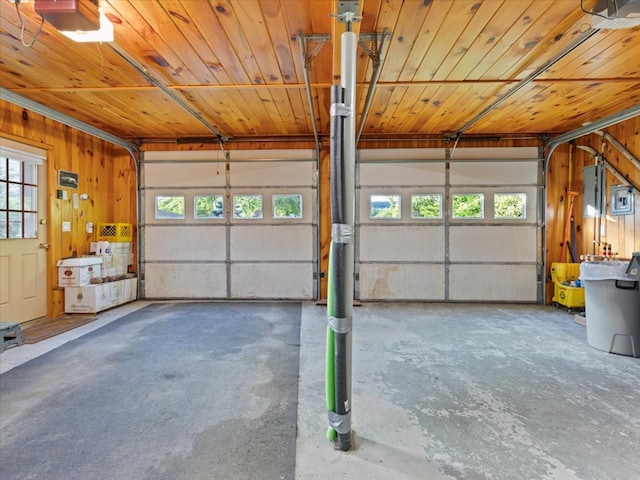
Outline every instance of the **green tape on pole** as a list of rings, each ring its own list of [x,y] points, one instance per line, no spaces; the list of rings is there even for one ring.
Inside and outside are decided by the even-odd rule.
[[[330,327],[327,327],[326,342],[326,356],[325,385],[326,407],[328,411],[335,412],[335,385],[334,332]],[[333,264],[331,252],[333,248],[333,243],[330,247],[328,271],[327,309],[328,316],[332,316],[334,311],[333,274]],[[337,437],[337,433],[332,427],[328,427],[327,434],[328,440],[335,441]]]

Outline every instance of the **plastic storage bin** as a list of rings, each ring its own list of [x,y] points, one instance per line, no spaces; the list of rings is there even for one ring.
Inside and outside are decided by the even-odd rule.
[[[117,242],[131,242],[133,237],[133,228],[132,224],[126,223],[100,223],[98,226],[98,240],[102,241]]]
[[[554,295],[552,299],[554,304],[566,306],[568,310],[575,309],[582,309],[585,305],[585,297],[584,288],[580,286],[565,285],[564,282],[574,282],[580,279],[580,263],[564,263],[554,262],[551,266],[551,277],[554,284]]]
[[[636,357],[640,357],[640,291],[639,283],[626,273],[628,266],[628,262],[618,261],[608,262],[586,262],[581,265],[581,278],[585,286],[585,297],[587,340],[591,347],[611,353]]]

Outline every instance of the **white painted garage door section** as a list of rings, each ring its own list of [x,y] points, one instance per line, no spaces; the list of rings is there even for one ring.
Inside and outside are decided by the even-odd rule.
[[[143,293],[146,298],[169,299],[312,299],[316,293],[315,273],[317,256],[316,185],[316,164],[313,152],[305,150],[282,151],[231,151],[227,160],[219,151],[197,152],[146,152],[143,163],[143,209],[142,248]],[[299,195],[302,200],[302,218],[274,218],[272,198],[280,194]],[[157,195],[184,197],[184,218],[156,218],[155,206]],[[234,196],[258,195],[262,198],[261,218],[234,218]],[[198,219],[195,213],[196,196],[214,195],[222,197],[224,214],[214,218]]]
[[[314,209],[314,163],[300,161],[295,163],[291,162],[239,162],[230,164],[230,187],[234,195],[263,195],[263,219],[232,219],[230,231],[230,298],[268,298],[311,299],[314,294],[314,282],[313,278],[315,234]],[[293,194],[302,195],[302,219],[275,219],[272,198],[278,194]]]
[[[369,152],[361,150],[358,171],[359,186],[358,195],[359,221],[356,242],[358,264],[356,292],[361,300],[405,300],[534,302],[538,300],[538,278],[540,247],[538,220],[538,184],[540,163],[537,148],[479,149],[457,148],[452,159],[446,159],[449,152],[439,149],[403,151],[388,150],[386,160],[384,151]],[[411,198],[420,195],[441,195],[441,218],[413,218]],[[453,211],[453,198],[458,195],[477,195],[484,200],[481,218],[459,218]],[[372,196],[401,198],[399,218],[371,218]],[[498,212],[494,199],[514,195],[525,196],[524,215],[512,218]]]
[[[444,195],[445,174],[444,149],[408,151],[404,150],[360,152],[358,201],[359,207],[359,225],[357,231],[357,255],[359,262],[356,266],[357,278],[356,287],[359,298],[363,300],[443,300],[445,295],[445,270],[443,260],[445,253],[445,228],[443,219],[411,219],[411,194],[434,194]],[[370,215],[370,199],[372,195],[401,196],[400,219],[372,219]],[[406,157],[407,153],[415,156],[419,161]]]

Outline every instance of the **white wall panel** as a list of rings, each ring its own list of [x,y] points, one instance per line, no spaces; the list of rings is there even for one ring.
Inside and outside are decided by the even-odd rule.
[[[202,263],[190,264],[156,264],[150,263],[145,266],[145,297],[150,298],[226,298],[226,266],[222,264],[206,264]]]
[[[537,254],[536,231],[535,226],[451,226],[450,231],[450,261],[455,262],[471,261],[476,262],[536,262]]]
[[[225,163],[198,163],[179,164],[171,163],[153,163],[144,165],[144,181],[145,187],[165,187],[169,188],[184,187],[225,187]]]
[[[442,300],[444,296],[444,264],[425,264],[421,265],[409,264],[361,264],[359,275],[360,300]]]
[[[313,244],[312,227],[308,225],[289,226],[275,225],[257,225],[255,226],[235,226],[231,228],[231,261],[242,261],[261,260],[268,261],[279,260],[312,261]]]
[[[452,162],[450,166],[450,185],[519,185],[536,184],[538,167],[537,162],[533,161],[521,162],[493,162],[476,161],[472,162]]]
[[[311,263],[306,264],[286,263],[261,263],[257,264],[233,263],[231,267],[231,298],[263,298],[282,299],[286,298],[295,299],[308,299],[313,297],[313,268]]]
[[[232,187],[253,186],[267,187],[272,186],[288,186],[292,185],[299,186],[310,186],[312,183],[312,162],[286,162],[240,163],[230,163],[230,182]]]
[[[445,166],[444,162],[432,162],[428,163],[372,163],[360,165],[360,186],[372,185],[395,186],[428,185],[443,185],[445,177]]]
[[[226,257],[226,239],[224,225],[216,226],[205,225],[199,226],[149,226],[145,226],[145,235],[144,252],[146,261],[224,261]]]
[[[535,265],[450,265],[450,299],[454,301],[494,301],[535,302],[537,298],[536,285],[537,277]]]
[[[396,227],[387,227],[367,225],[360,228],[361,237],[360,246],[360,258],[362,262],[373,261],[442,261],[445,252],[444,247],[444,226],[427,226],[423,225]]]

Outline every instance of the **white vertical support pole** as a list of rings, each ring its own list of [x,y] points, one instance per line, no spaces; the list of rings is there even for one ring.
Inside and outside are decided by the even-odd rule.
[[[343,160],[344,170],[343,185],[344,223],[351,227],[351,231],[355,232],[355,182],[356,120],[355,116],[356,102],[355,81],[357,38],[355,32],[347,31],[341,35],[341,84],[344,94],[344,102],[346,109],[351,113],[344,118],[343,129]],[[354,240],[344,246],[345,248],[344,284],[345,291],[344,297],[345,303],[344,307],[345,317],[353,318],[354,282]],[[344,406],[346,411],[351,412],[352,332],[348,331],[345,339],[346,387],[348,405]],[[340,449],[349,449],[351,445],[351,432],[345,446]]]

